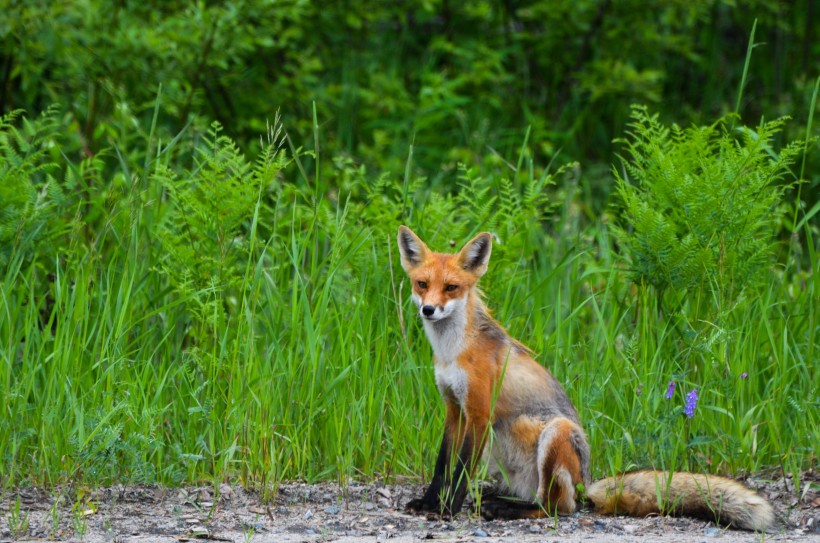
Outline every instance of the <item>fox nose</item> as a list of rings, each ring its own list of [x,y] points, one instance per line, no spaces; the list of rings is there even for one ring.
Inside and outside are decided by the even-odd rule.
[[[422,307],[422,312],[424,316],[429,317],[433,315],[435,311],[435,307],[430,305],[426,305]]]

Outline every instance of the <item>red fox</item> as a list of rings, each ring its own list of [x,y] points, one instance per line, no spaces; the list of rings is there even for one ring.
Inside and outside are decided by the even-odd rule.
[[[402,266],[412,282],[412,294],[435,357],[435,379],[446,408],[444,433],[430,485],[422,497],[410,501],[406,508],[412,512],[436,512],[452,515],[459,512],[467,493],[467,480],[474,472],[480,458],[487,456],[489,473],[499,478],[501,490],[524,502],[490,498],[482,499],[481,515],[485,518],[536,518],[552,514],[571,515],[576,509],[576,490],[583,483],[587,497],[600,513],[623,513],[639,517],[659,512],[701,517],[741,529],[767,531],[774,529],[775,517],[771,505],[753,491],[735,481],[719,476],[648,470],[631,472],[591,483],[590,449],[575,408],[554,375],[535,361],[529,349],[511,337],[491,315],[476,284],[487,270],[492,247],[491,234],[479,233],[456,254],[433,253],[409,227],[401,226],[397,234]],[[485,443],[492,441],[485,454]]]

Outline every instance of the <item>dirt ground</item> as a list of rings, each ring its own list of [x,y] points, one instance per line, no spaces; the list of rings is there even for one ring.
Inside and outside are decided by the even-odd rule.
[[[752,478],[743,481],[771,499],[783,522],[776,533],[764,535],[716,527],[710,522],[684,518],[653,517],[645,518],[605,517],[585,511],[557,519],[514,521],[484,521],[464,512],[453,521],[404,514],[403,505],[422,491],[422,485],[351,484],[344,490],[333,484],[282,484],[274,500],[265,505],[257,493],[224,484],[215,493],[213,487],[170,488],[150,486],[118,486],[95,489],[67,488],[45,491],[34,487],[8,492],[0,498],[0,542],[11,541],[157,542],[164,543],[207,541],[254,542],[412,542],[424,540],[459,542],[538,542],[581,541],[594,543],[606,541],[631,542],[707,542],[715,540],[735,542],[776,541],[820,541],[820,475],[813,472],[805,473],[803,492],[798,496],[790,479],[767,481]]]

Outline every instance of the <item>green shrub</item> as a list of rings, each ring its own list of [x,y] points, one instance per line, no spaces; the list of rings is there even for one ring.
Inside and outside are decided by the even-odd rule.
[[[158,264],[168,277],[177,294],[208,329],[224,322],[228,310],[239,311],[237,297],[241,292],[248,261],[252,256],[249,235],[248,223],[258,211],[262,196],[268,192],[286,161],[279,149],[282,141],[268,141],[255,166],[245,159],[231,139],[221,134],[221,126],[216,122],[195,152],[195,170],[178,172],[163,167],[155,173],[152,181],[166,188],[171,205],[155,237],[164,252]]]
[[[55,220],[65,199],[59,184],[51,174],[57,167],[49,151],[60,131],[56,110],[52,109],[44,113],[40,118],[33,120],[23,119],[19,129],[14,125],[20,120],[21,112],[13,112],[0,117],[0,270],[5,270],[9,264],[13,251],[30,259],[37,254],[33,246],[38,243],[43,247],[50,247],[52,237],[60,226]],[[50,251],[42,251],[40,256],[55,255]]]
[[[105,0],[13,1],[0,1],[0,114],[21,108],[35,114],[52,103],[60,103],[73,122],[73,150],[94,154],[109,146],[112,133],[146,128],[158,85],[163,85],[166,109],[157,132],[176,135],[189,121],[205,132],[212,118],[219,121],[246,152],[254,148],[267,120],[281,107],[293,135],[311,137],[311,102],[320,104],[327,149],[333,155],[347,154],[383,170],[400,171],[408,142],[418,142],[416,166],[433,180],[445,182],[461,162],[473,166],[485,157],[488,144],[506,155],[514,154],[525,127],[532,126],[534,155],[545,161],[560,151],[558,161],[609,164],[613,137],[628,119],[630,103],[649,103],[699,123],[733,107],[748,33],[756,17],[762,52],[755,56],[755,77],[749,79],[743,111],[753,116],[806,111],[805,93],[819,67],[818,42],[811,40],[810,0],[733,2],[657,0],[649,11],[640,0],[562,2],[530,0],[520,2],[413,0],[400,4],[370,0],[330,5],[290,0],[223,0],[192,4],[157,1],[111,3]],[[602,199],[610,187],[591,176]],[[121,124],[119,119],[135,115],[139,123]]]
[[[621,167],[614,168],[623,222],[613,230],[627,255],[635,281],[652,285],[660,291],[669,290],[680,292],[699,289],[715,293],[720,301],[731,303],[747,285],[766,282],[778,230],[785,210],[782,204],[783,193],[788,187],[789,168],[804,149],[801,142],[792,143],[777,153],[772,147],[786,119],[763,123],[754,130],[744,127],[733,129],[734,119],[723,118],[711,125],[682,129],[675,125],[667,127],[643,108],[635,108],[628,139],[623,140],[625,151]]]

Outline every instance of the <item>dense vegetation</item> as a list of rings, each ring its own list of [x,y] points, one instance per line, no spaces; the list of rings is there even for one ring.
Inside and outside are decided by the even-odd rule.
[[[650,11],[638,2],[367,2],[327,8],[304,2],[213,2],[178,8],[162,2],[77,1],[0,3],[0,370],[0,480],[5,485],[65,482],[237,480],[270,488],[283,479],[416,476],[430,467],[442,415],[432,376],[430,350],[412,309],[394,245],[398,224],[409,224],[437,250],[451,249],[483,229],[497,236],[484,288],[498,319],[565,383],[591,438],[595,475],[647,465],[733,473],[777,468],[794,476],[817,464],[820,283],[816,272],[820,173],[814,120],[820,63],[812,2],[662,2]]]

